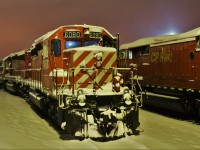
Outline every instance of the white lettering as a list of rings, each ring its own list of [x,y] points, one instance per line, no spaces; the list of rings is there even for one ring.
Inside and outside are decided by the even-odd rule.
[[[64,38],[80,38],[81,37],[81,33],[78,31],[67,31],[65,32],[64,33]]]
[[[97,32],[90,32],[90,33],[89,37],[92,38],[101,38],[101,33]]]

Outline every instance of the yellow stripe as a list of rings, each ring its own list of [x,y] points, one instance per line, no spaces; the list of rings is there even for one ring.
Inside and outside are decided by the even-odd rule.
[[[85,75],[80,75],[79,79],[76,82],[76,88],[79,88],[81,84],[77,84],[79,83],[82,83],[89,78],[90,78],[88,74],[83,74]],[[111,66],[116,60],[116,54],[114,54],[109,60],[107,64],[104,65],[106,66],[102,66],[106,69],[109,69]],[[94,52],[91,52],[80,64],[84,63],[86,65],[92,58],[93,60],[94,55]],[[107,71],[108,70],[102,70],[96,77],[96,82],[98,83],[104,76]],[[76,59],[84,52],[80,52],[80,51],[76,53],[74,58]],[[80,71],[80,69],[78,65],[76,69],[75,67],[75,77]],[[106,80],[106,82],[110,82],[112,79],[112,74],[110,74]],[[103,55],[103,59],[105,59],[109,54],[109,52],[104,52]],[[92,88],[93,86],[94,85],[90,84],[85,88]],[[91,75],[93,71],[94,70],[88,70],[88,73]]]

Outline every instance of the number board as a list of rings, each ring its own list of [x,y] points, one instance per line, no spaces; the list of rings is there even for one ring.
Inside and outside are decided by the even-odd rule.
[[[90,37],[91,38],[95,38],[100,39],[101,37],[101,33],[99,32],[90,32],[89,38]]]
[[[81,36],[81,35],[80,31],[65,31],[64,34],[64,38],[80,38]]]

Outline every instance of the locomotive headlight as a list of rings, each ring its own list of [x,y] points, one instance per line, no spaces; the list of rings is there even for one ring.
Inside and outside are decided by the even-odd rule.
[[[86,96],[84,94],[83,90],[81,89],[80,88],[77,92],[77,100],[79,105],[81,106],[85,106],[86,102],[85,104]]]
[[[96,58],[99,62],[100,61],[102,60],[102,55],[97,55]]]
[[[96,63],[96,67],[99,68],[102,66],[102,62],[101,61],[97,61]]]
[[[94,57],[96,60],[95,66],[98,68],[102,67],[102,52],[99,52],[95,54]]]
[[[101,61],[102,59],[102,52],[99,52],[93,56],[95,57],[97,61]]]

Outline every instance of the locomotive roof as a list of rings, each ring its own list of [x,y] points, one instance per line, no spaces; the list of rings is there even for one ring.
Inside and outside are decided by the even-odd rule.
[[[102,32],[103,30],[109,34],[112,38],[114,38],[105,28],[98,26],[88,25],[84,24],[82,25],[71,25],[61,26],[53,30],[48,32],[40,37],[34,41],[33,46],[43,41],[48,38],[53,34],[59,30],[60,29],[66,27],[80,27],[89,28],[91,32],[92,31],[97,32]]]
[[[16,55],[19,56],[25,54],[25,50],[26,51],[30,49],[26,49],[22,50],[18,52],[12,53],[2,59],[5,60],[10,57],[12,57]]]
[[[162,45],[166,44],[166,41],[168,44],[177,43],[181,41],[187,41],[194,40],[195,37],[200,35],[200,27],[195,29],[194,29],[184,33],[172,35],[166,35],[160,36],[150,37],[139,39],[133,42],[125,44],[122,44],[120,47],[120,49],[124,49],[133,48],[144,46],[155,46]]]

